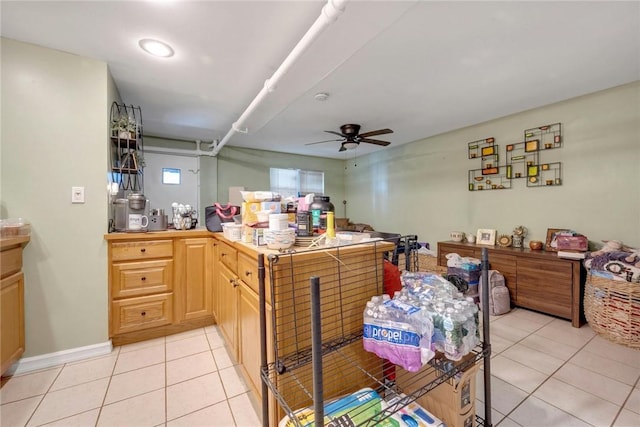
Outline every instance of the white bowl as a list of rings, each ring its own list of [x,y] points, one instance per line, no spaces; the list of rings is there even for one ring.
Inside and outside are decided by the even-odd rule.
[[[267,248],[279,250],[280,249],[287,249],[292,247],[295,243],[295,229],[278,230],[264,229],[263,234],[264,241],[267,247]]]

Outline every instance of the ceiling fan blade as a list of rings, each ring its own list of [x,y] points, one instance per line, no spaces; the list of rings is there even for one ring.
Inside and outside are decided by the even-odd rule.
[[[387,134],[392,133],[394,132],[390,129],[386,128],[387,129],[381,129],[373,131],[363,133],[359,134],[360,137],[365,138],[372,136]]]
[[[338,151],[340,152],[348,150],[344,147],[344,144],[341,144],[340,149]]]
[[[386,141],[379,140],[373,139],[363,138],[359,140],[361,141],[359,142],[364,142],[382,146],[386,146],[390,145],[390,142]]]
[[[337,135],[338,136],[347,138],[346,137],[348,136],[341,133],[334,131],[329,131],[325,130],[325,132]]]
[[[328,140],[315,142],[304,144],[307,145],[311,145],[323,143],[330,142],[342,141],[342,139],[331,139],[333,140]]]

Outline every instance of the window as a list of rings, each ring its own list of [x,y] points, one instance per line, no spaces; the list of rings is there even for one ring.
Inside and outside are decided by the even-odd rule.
[[[176,168],[162,168],[162,184],[179,185],[181,182],[181,170]]]
[[[320,171],[308,171],[296,169],[290,169],[270,168],[270,190],[279,193],[284,198],[291,196],[298,197],[309,193],[324,194],[324,172]]]

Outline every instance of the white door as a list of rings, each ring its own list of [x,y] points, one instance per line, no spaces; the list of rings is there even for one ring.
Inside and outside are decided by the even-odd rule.
[[[172,219],[172,210],[171,206],[173,202],[191,205],[198,213],[199,207],[199,157],[185,156],[170,154],[151,153],[145,150],[144,187],[144,192],[149,202],[149,209],[164,209],[170,224]],[[168,171],[172,173],[166,177],[163,183],[163,173]],[[202,225],[199,220],[198,226]]]

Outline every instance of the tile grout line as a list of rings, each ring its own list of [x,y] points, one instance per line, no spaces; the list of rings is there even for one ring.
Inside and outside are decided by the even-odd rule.
[[[509,417],[512,413],[522,405],[525,401],[531,397],[538,398],[532,395],[543,386],[548,380],[552,378],[554,374],[564,367],[569,361],[572,358],[587,346],[598,334],[595,334],[572,354],[569,358],[560,365],[557,369],[547,376],[548,377],[526,396],[527,397],[517,404],[509,413],[505,415],[505,418]],[[570,416],[575,418],[589,425],[593,425],[592,424],[583,419],[564,410],[544,400],[540,399],[547,404]],[[558,379],[555,380],[565,382]],[[518,388],[517,386],[513,385],[514,387]],[[568,384],[573,387],[575,386]]]
[[[622,412],[625,408],[626,404],[629,400],[635,389],[640,383],[640,375],[636,380],[634,384],[631,388],[631,390],[622,404],[621,404],[619,409],[611,424],[611,426],[615,426],[615,423],[620,416]],[[640,415],[637,416],[640,418]],[[630,411],[633,412],[635,411]]]
[[[111,371],[111,375],[109,376],[109,380],[102,401],[102,403],[99,408],[95,423],[95,427],[97,427],[101,416],[102,415],[102,411],[105,405],[106,397],[108,393],[114,374],[121,352],[121,346],[117,346],[117,351],[116,360]]]
[[[526,393],[527,393],[527,397],[524,399],[508,412],[504,417],[498,424],[502,422],[505,419],[524,403],[529,397],[532,397],[535,392],[545,383],[573,357],[580,351],[590,342],[595,338],[596,334],[587,341],[570,356],[568,360],[564,361],[556,370],[549,374],[532,369],[545,375],[548,377],[530,393],[526,391],[507,381],[500,379],[506,383]],[[519,340],[514,342],[499,353],[496,353],[496,356],[500,355],[516,345],[521,343],[529,337],[552,323],[555,318],[549,322],[530,332],[525,336]],[[555,406],[550,405],[563,412],[564,412],[573,417],[578,418]],[[517,363],[520,363],[506,356],[502,356]],[[525,331],[521,329],[513,326],[513,328],[523,331]],[[490,328],[490,337],[493,335]],[[521,344],[528,348],[532,348],[523,344]],[[508,338],[501,337],[500,334],[498,334],[501,338],[506,339]],[[555,340],[548,338],[551,341],[555,341]],[[501,320],[500,318],[495,321]],[[583,421],[582,419],[579,420]]]

